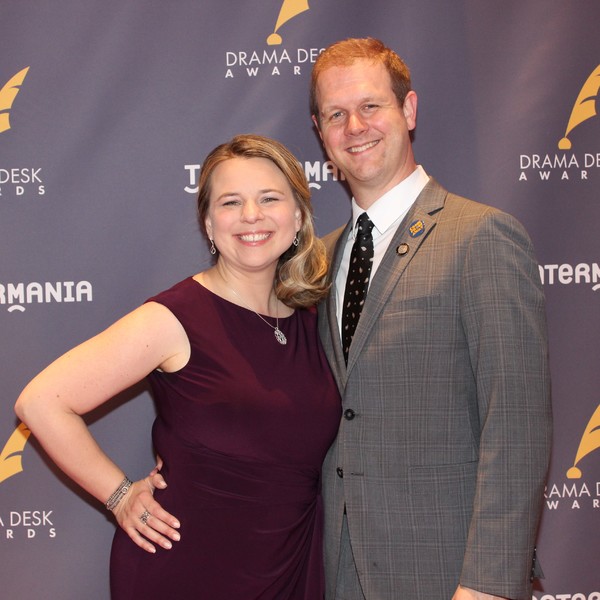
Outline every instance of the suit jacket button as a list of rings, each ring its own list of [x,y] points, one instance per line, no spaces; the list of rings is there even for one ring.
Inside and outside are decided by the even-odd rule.
[[[347,420],[353,420],[356,415],[355,411],[353,411],[353,410],[349,408],[344,411],[344,418]]]
[[[336,470],[337,475],[341,478],[343,478],[343,469],[341,467],[337,467]]]

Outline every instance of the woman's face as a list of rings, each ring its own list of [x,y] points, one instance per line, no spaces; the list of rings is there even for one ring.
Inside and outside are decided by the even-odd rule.
[[[220,163],[211,174],[209,209],[205,222],[207,232],[219,251],[219,260],[229,267],[237,270],[257,272],[267,269],[275,270],[278,259],[290,246],[302,223],[301,214],[289,183],[283,174],[273,162],[264,158],[246,158],[236,157]]]

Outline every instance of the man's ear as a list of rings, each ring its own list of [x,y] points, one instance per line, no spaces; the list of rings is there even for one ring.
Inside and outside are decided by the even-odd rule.
[[[314,124],[319,134],[321,141],[323,140],[323,137],[320,129],[318,120],[315,115],[312,115],[311,117]]]
[[[412,90],[406,95],[402,109],[404,116],[406,120],[409,131],[413,130],[416,126],[417,114],[417,106],[418,102],[416,93]]]

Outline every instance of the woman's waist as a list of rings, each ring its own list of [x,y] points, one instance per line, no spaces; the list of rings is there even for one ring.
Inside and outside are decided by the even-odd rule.
[[[257,459],[251,456],[228,454],[200,445],[191,446],[179,441],[169,440],[167,445],[164,440],[156,439],[155,444],[157,452],[163,461],[162,473],[170,488],[195,496],[215,497],[240,501],[278,503],[298,502],[303,503],[314,501],[320,486],[320,470],[312,466],[283,462],[271,462]]]

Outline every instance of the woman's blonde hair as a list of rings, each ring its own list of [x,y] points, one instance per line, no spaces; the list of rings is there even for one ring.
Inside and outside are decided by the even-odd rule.
[[[298,207],[301,213],[301,227],[297,235],[298,245],[293,245],[280,256],[275,275],[275,291],[278,298],[287,305],[294,308],[300,308],[314,305],[326,295],[328,287],[326,280],[327,268],[326,254],[323,244],[315,235],[313,221],[313,212],[307,180],[301,165],[291,152],[280,142],[263,136],[248,134],[236,136],[230,141],[220,145],[210,152],[203,163],[200,173],[198,199],[197,203],[199,224],[207,238],[206,221],[210,204],[211,178],[215,169],[220,163],[233,158],[264,158],[270,160],[283,174],[291,187]]]

